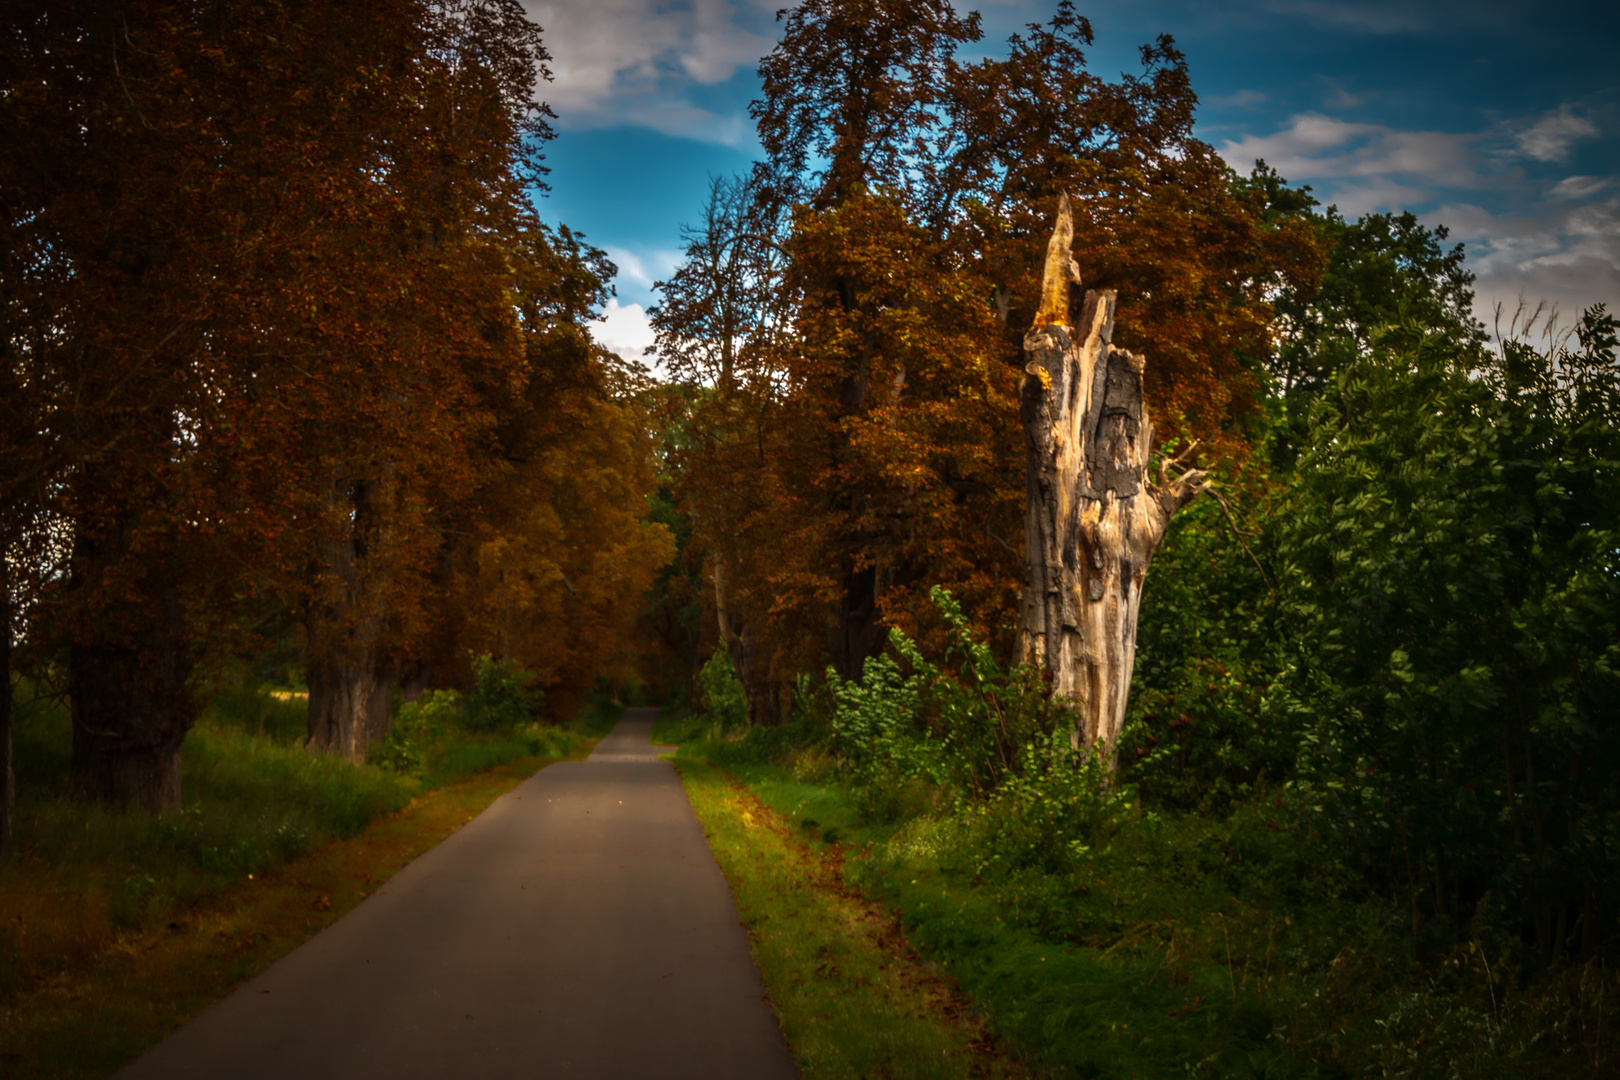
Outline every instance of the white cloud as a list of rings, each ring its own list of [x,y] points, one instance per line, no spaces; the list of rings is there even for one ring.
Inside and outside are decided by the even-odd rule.
[[[771,48],[775,40],[762,31],[771,27],[770,6],[750,0],[693,0],[679,5],[652,0],[525,0],[526,11],[544,30],[556,80],[542,91],[558,115],[560,126],[574,129],[634,124],[673,134],[736,146],[747,145],[753,137],[752,127],[741,113],[717,113],[694,104],[685,93],[692,85],[707,86],[727,81],[741,68],[752,68]]]
[[[1489,326],[1491,313],[1499,301],[1512,311],[1521,296],[1532,305],[1544,300],[1557,305],[1567,319],[1597,302],[1620,308],[1620,199],[1581,205],[1528,206],[1523,212],[1498,214],[1467,204],[1443,206],[1425,217],[1451,225],[1454,237],[1467,243],[1470,268],[1476,272],[1476,310]]]
[[[1575,140],[1595,134],[1599,125],[1565,107],[1527,124],[1502,123],[1474,133],[1400,131],[1385,125],[1345,121],[1317,113],[1294,116],[1283,130],[1267,135],[1248,135],[1222,145],[1222,156],[1242,170],[1261,157],[1291,181],[1313,184],[1319,197],[1353,218],[1372,211],[1413,210],[1430,226],[1445,224],[1467,248],[1470,268],[1476,273],[1476,311],[1487,324],[1498,301],[1512,310],[1521,295],[1532,304],[1544,300],[1556,304],[1568,319],[1598,301],[1620,308],[1620,199],[1602,197],[1620,183],[1620,176],[1580,175],[1553,181],[1541,164],[1564,159]]]
[[[1513,139],[1521,153],[1534,160],[1546,162],[1567,161],[1574,143],[1580,139],[1597,136],[1598,126],[1589,118],[1575,115],[1567,104],[1519,133]]]
[[[618,268],[617,282],[627,284],[636,290],[649,293],[655,281],[669,279],[682,260],[682,254],[677,250],[655,249],[636,251],[607,244],[603,249]]]
[[[604,347],[627,359],[642,360],[646,349],[654,343],[654,333],[642,304],[621,305],[616,297],[610,298],[604,312],[604,320],[592,327],[594,339]]]
[[[1557,199],[1580,199],[1593,195],[1613,184],[1613,179],[1594,176],[1571,176],[1561,181],[1550,190],[1549,195]]]
[[[1474,147],[1480,136],[1442,132],[1403,131],[1379,124],[1349,122],[1313,112],[1294,116],[1286,129],[1268,136],[1247,135],[1223,144],[1219,153],[1240,170],[1261,158],[1291,181],[1337,180],[1345,197],[1340,207],[1351,213],[1353,205],[1364,210],[1424,200],[1434,187],[1467,188],[1481,185],[1480,156]]]
[[[1341,86],[1331,86],[1332,92],[1330,96],[1323,101],[1323,107],[1331,109],[1344,109],[1353,108],[1363,104],[1365,97],[1351,93]]]

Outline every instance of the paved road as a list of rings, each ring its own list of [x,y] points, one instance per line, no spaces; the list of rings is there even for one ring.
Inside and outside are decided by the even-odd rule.
[[[529,778],[444,842],[414,861],[358,907],[140,1058],[120,1077],[211,1080],[357,1078],[682,1078],[786,1080],[797,1075],[764,992],[730,893],[673,769],[649,743],[655,709],[631,709],[587,761],[557,763]]]

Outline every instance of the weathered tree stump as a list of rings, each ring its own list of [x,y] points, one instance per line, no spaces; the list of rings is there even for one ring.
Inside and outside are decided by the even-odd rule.
[[[1020,404],[1027,449],[1026,572],[1021,611],[1021,659],[1043,669],[1054,694],[1075,701],[1079,714],[1073,744],[1111,754],[1124,720],[1134,661],[1138,608],[1148,564],[1162,542],[1173,514],[1208,487],[1203,471],[1189,468],[1171,477],[1180,461],[1161,460],[1156,484],[1147,475],[1154,433],[1142,397],[1144,358],[1110,345],[1117,294],[1113,290],[1087,291],[1077,326],[1069,323],[1068,287],[1080,280],[1070,254],[1072,230],[1068,200],[1063,196],[1046,260],[1042,307],[1023,343],[1028,359]]]

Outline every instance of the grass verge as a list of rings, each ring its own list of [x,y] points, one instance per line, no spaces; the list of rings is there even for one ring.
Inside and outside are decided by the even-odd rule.
[[[1039,832],[1043,807],[957,805],[891,784],[885,798],[847,783],[836,758],[788,729],[774,727],[729,740],[688,743],[681,752],[722,766],[811,849],[832,842],[843,849],[840,881],[887,909],[921,956],[951,976],[980,1010],[987,1028],[1039,1075],[1058,1078],[1336,1080],[1375,1075],[1437,1080],[1610,1075],[1613,995],[1604,996],[1608,974],[1596,963],[1566,968],[1508,998],[1503,943],[1482,926],[1468,947],[1426,963],[1405,951],[1400,918],[1374,900],[1334,890],[1331,875],[1307,864],[1303,846],[1269,820],[1269,799],[1218,819],[1136,810],[1080,848],[1059,830],[1056,843]]]
[[[758,965],[796,1061],[806,1080],[876,1077],[910,1080],[1026,1075],[988,1040],[968,1001],[952,985],[925,966],[907,944],[895,920],[843,884],[842,849],[798,836],[785,819],[720,770],[696,758],[678,757],[677,762],[687,793],[735,896]]]
[[[0,865],[0,1077],[104,1076],[353,907],[365,894],[539,768],[563,756],[582,758],[621,710],[600,702],[586,708],[571,730],[548,730],[541,739],[471,735],[435,754],[418,776],[339,761],[298,748],[295,708],[258,694],[205,715],[181,749],[185,811],[162,818],[84,804],[65,792],[72,740],[64,711],[47,700],[26,697],[16,733],[19,789],[15,852]]]

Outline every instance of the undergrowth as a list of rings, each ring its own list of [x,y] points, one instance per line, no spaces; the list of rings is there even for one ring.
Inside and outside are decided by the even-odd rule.
[[[217,693],[181,746],[182,810],[162,817],[86,803],[70,794],[71,726],[65,705],[23,681],[15,688],[14,751],[17,785],[14,851],[0,866],[0,1005],[38,979],[87,964],[112,939],[157,928],[248,878],[305,856],[325,841],[354,836],[378,818],[402,809],[415,796],[507,762],[565,757],[610,727],[622,709],[608,700],[592,700],[568,728],[523,723],[496,730],[470,731],[446,715],[424,724],[411,720],[412,706],[402,708],[401,727],[413,741],[391,739],[376,750],[374,763],[355,764],[305,749],[307,701],[245,680]]]
[[[1061,717],[1022,672],[1001,670],[975,645],[943,596],[946,622],[958,622],[955,654],[932,662],[896,634],[896,657],[874,664],[862,686],[830,678],[821,692],[801,692],[792,724],[728,732],[701,713],[675,719],[661,736],[741,777],[761,800],[793,821],[809,842],[838,851],[849,883],[898,912],[914,945],[950,972],[987,1013],[992,1028],[1036,1068],[1057,1077],[1490,1077],[1599,1075],[1612,1064],[1620,988],[1602,953],[1584,964],[1537,965],[1511,919],[1485,906],[1463,935],[1442,949],[1414,935],[1412,912],[1371,889],[1314,828],[1311,812],[1284,786],[1259,786],[1215,812],[1155,803],[1069,747]]]

